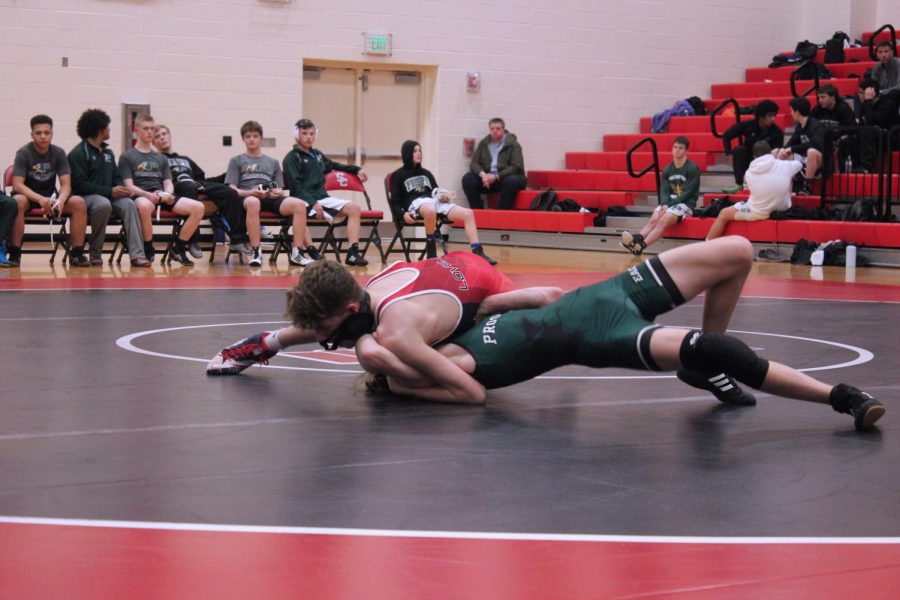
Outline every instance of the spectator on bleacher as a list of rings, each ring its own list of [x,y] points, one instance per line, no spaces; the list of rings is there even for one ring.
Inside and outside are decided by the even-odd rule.
[[[138,135],[135,146],[123,152],[119,160],[119,170],[125,186],[130,189],[137,205],[141,222],[145,255],[152,263],[155,252],[153,245],[153,214],[158,206],[166,206],[174,213],[185,218],[171,251],[171,257],[183,265],[194,265],[187,254],[191,238],[196,231],[204,215],[204,207],[201,201],[176,195],[168,160],[164,155],[154,149],[153,142],[155,123],[152,115],[140,114],[135,119],[134,125]],[[202,257],[202,252],[198,248],[191,254],[196,258]]]
[[[726,193],[736,193],[744,189],[744,176],[752,159],[752,148],[757,141],[766,141],[773,147],[781,147],[784,142],[784,135],[782,130],[775,122],[778,111],[778,105],[770,99],[764,99],[759,102],[754,109],[754,120],[743,120],[729,127],[723,134],[722,139],[726,156],[732,156],[732,166],[735,179],[735,185],[722,190]],[[740,144],[732,148],[733,140],[741,140]]]
[[[790,100],[791,115],[794,125],[794,131],[786,146],[778,151],[777,159],[790,160],[795,157],[805,165],[802,183],[797,191],[801,195],[810,195],[813,181],[822,166],[822,155],[825,139],[825,127],[816,119],[810,116],[811,105],[808,99],[804,97],[795,97]]]
[[[875,156],[882,137],[876,127],[886,134],[898,121],[898,103],[894,96],[881,94],[879,82],[871,77],[860,81],[856,105],[855,107],[860,125],[870,127],[860,131],[858,152],[859,160],[859,168],[867,172],[872,171],[875,166]]]
[[[154,147],[167,157],[174,184],[174,192],[177,196],[194,199],[199,199],[201,193],[214,203],[220,216],[226,222],[230,250],[249,255],[253,254],[249,240],[253,247],[260,247],[260,229],[258,221],[254,224],[246,224],[247,214],[243,206],[243,201],[235,190],[221,182],[207,179],[205,173],[190,157],[173,152],[171,132],[166,125],[156,124],[153,141]],[[248,225],[252,225],[253,236],[248,234]],[[192,243],[188,249],[194,248]],[[196,256],[192,249],[191,254]]]
[[[827,84],[820,87],[817,92],[817,105],[811,110],[810,115],[819,120],[827,129],[852,126],[858,124],[852,107],[840,97],[838,89],[833,84]],[[838,166],[842,172],[846,169],[847,159],[855,142],[855,134],[844,133],[836,142],[835,148],[838,156]],[[830,169],[830,158],[827,158],[825,168]]]
[[[883,41],[878,43],[876,53],[877,63],[872,69],[870,77],[877,81],[883,94],[893,95],[900,94],[900,60],[894,56],[895,50],[890,41]]]
[[[451,220],[461,220],[473,253],[480,256],[493,265],[498,263],[486,255],[479,239],[473,211],[452,203],[449,192],[439,187],[433,174],[422,166],[422,150],[419,142],[408,140],[401,145],[401,155],[403,166],[391,174],[391,201],[401,209],[411,222],[421,218],[424,222],[426,237],[426,258],[433,258],[437,257],[436,246],[436,237],[441,235],[437,230],[437,219],[439,214]]]
[[[360,231],[361,210],[357,202],[331,197],[325,188],[326,174],[333,170],[355,174],[364,183],[367,179],[366,173],[358,166],[342,164],[331,160],[313,146],[317,136],[317,129],[312,121],[304,118],[297,121],[294,126],[294,136],[295,144],[283,159],[285,181],[292,195],[303,200],[309,207],[308,216],[331,221],[334,217],[346,217],[347,239],[350,244],[344,263],[350,266],[365,266],[369,263],[360,252],[358,244]]]
[[[470,208],[477,209],[485,208],[482,194],[500,191],[499,209],[504,210],[512,209],[518,192],[526,188],[526,183],[523,152],[515,134],[506,131],[504,119],[494,118],[489,121],[489,134],[478,143],[470,162],[470,170],[462,177],[462,186]]]
[[[729,222],[733,220],[747,221],[767,220],[772,212],[786,210],[791,207],[791,190],[793,177],[802,169],[802,163],[795,157],[782,151],[774,152],[768,142],[762,141],[754,145],[753,151],[754,159],[749,166],[746,176],[750,196],[746,201],[742,201],[721,210],[705,239],[710,240],[721,236]]]
[[[7,248],[6,243],[13,226],[18,210],[16,201],[0,192],[0,268],[10,267],[11,265],[7,255]]]
[[[685,216],[691,216],[698,200],[701,174],[698,166],[686,156],[690,143],[686,137],[678,135],[673,142],[672,153],[673,160],[662,170],[659,204],[639,233],[631,234],[628,230],[622,233],[622,247],[638,257],[645,248],[651,245],[661,237],[665,229],[682,221]]]
[[[281,165],[276,159],[262,153],[263,128],[257,121],[247,121],[241,126],[240,133],[245,146],[245,152],[230,159],[224,182],[235,189],[244,202],[248,223],[258,223],[261,210],[292,218],[292,249],[288,258],[290,265],[305,266],[323,258],[313,244],[307,226],[307,204],[301,199],[291,196],[285,191]],[[249,262],[250,266],[261,266],[262,262],[260,246],[255,246]]]
[[[132,266],[149,268],[152,264],[145,255],[139,214],[129,188],[125,187],[116,165],[114,153],[108,147],[110,116],[100,109],[88,109],[82,113],[77,123],[77,132],[82,141],[68,153],[68,160],[71,171],[73,193],[85,198],[88,212],[91,216],[91,236],[89,254],[92,265],[102,265],[101,254],[110,213],[114,212],[121,220],[125,229],[126,243]]]
[[[53,136],[53,121],[49,116],[41,114],[33,117],[30,122],[32,141],[17,151],[13,167],[13,197],[17,204],[17,216],[10,236],[9,259],[11,267],[19,263],[25,227],[25,216],[32,206],[43,210],[48,217],[67,216],[69,220],[70,247],[68,252],[69,264],[76,267],[88,267],[92,262],[83,255],[87,222],[87,211],[84,198],[71,193],[71,171],[64,150],[51,143]]]

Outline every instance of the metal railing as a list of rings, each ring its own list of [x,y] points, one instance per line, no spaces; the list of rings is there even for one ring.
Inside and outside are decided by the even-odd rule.
[[[790,90],[793,97],[805,97],[811,93],[817,92],[819,85],[819,70],[814,59],[806,61],[800,65],[795,70],[791,72],[790,79]],[[796,83],[801,73],[801,70],[808,65],[812,65],[813,85],[805,91],[801,93],[798,93],[796,87]],[[807,81],[805,79],[800,81]]]
[[[634,178],[640,178],[652,169],[655,175],[655,180],[658,202],[661,202],[661,187],[659,161],[656,141],[650,137],[646,137],[638,142],[627,151],[626,158],[626,164],[629,175]],[[649,143],[652,150],[652,162],[640,172],[636,173],[633,167],[632,158],[632,154],[645,144]]]
[[[735,124],[740,123],[741,118],[739,103],[732,97],[723,101],[715,108],[710,113],[711,134],[718,139],[723,139],[723,133],[718,132],[716,120],[719,114],[729,105],[733,106],[734,111]],[[741,144],[745,143],[742,134],[740,141]]]
[[[896,49],[896,33],[894,28],[890,23],[882,26],[872,34],[868,42],[868,52],[871,60],[875,61],[877,60],[876,51],[876,45],[875,40],[882,32],[886,30],[890,32],[890,39],[892,47]]]

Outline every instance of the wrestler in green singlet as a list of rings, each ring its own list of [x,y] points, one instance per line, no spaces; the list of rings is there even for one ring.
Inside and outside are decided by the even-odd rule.
[[[575,364],[598,368],[613,367],[648,370],[660,370],[650,355],[649,346],[652,331],[658,327],[651,321],[657,316],[683,303],[684,299],[658,258],[653,258],[610,279],[572,291],[553,303],[540,308],[514,311],[490,317],[452,341],[472,355],[476,364],[473,377],[488,389],[507,386],[527,380],[562,365]]]

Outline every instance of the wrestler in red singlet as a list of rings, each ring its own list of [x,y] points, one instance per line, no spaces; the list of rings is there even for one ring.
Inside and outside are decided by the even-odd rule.
[[[416,277],[406,285],[384,296],[378,304],[373,307],[377,323],[381,314],[391,303],[417,295],[432,293],[439,293],[455,298],[459,304],[460,309],[457,325],[447,339],[451,339],[474,326],[474,316],[481,302],[488,296],[513,289],[512,282],[504,275],[491,266],[482,258],[469,252],[455,251],[440,258],[412,263],[395,263],[372,277],[366,285],[366,290],[374,283],[388,275],[407,270],[416,272]]]

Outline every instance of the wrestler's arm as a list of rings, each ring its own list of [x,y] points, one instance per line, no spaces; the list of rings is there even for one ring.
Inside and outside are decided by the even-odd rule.
[[[506,312],[517,309],[540,307],[558,300],[565,292],[559,287],[530,287],[492,295],[483,300],[475,316],[476,321],[480,320],[494,314]]]
[[[392,352],[399,361],[417,371],[425,381],[434,382],[431,386],[417,385],[424,382],[418,378],[412,385],[404,383],[402,379],[394,378],[397,386],[391,385],[391,389],[400,394],[411,395],[428,400],[459,403],[478,404],[484,403],[486,396],[485,388],[450,359],[425,343],[414,328],[407,331],[397,330],[375,339],[386,349]]]

